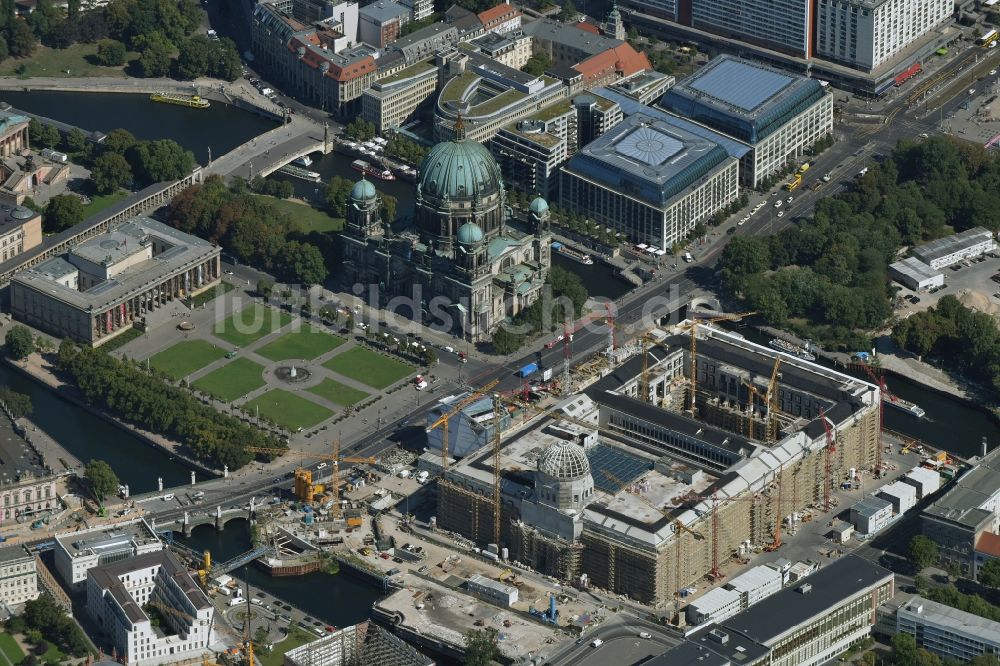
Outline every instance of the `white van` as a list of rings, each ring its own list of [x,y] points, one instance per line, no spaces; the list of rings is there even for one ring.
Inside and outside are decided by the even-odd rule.
[[[604,642],[602,639],[598,638],[591,642],[591,646],[595,648],[600,647]]]
[[[423,484],[427,482],[429,477],[429,472],[425,470],[419,472],[416,477],[417,483]]]
[[[412,475],[411,474],[410,470],[406,469],[402,470],[398,472],[398,477],[401,478],[408,478]]]
[[[245,600],[240,597],[230,599],[227,606],[234,607],[241,605],[245,605]]]
[[[694,261],[694,259],[690,252],[685,252],[684,256],[683,254],[683,259],[686,263],[690,263]]]

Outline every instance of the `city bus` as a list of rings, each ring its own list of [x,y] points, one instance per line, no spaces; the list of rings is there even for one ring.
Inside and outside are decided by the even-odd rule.
[[[988,47],[996,41],[1000,35],[996,29],[991,29],[991,30],[978,39],[977,38],[976,44],[981,46]]]
[[[784,185],[784,189],[788,191],[792,191],[801,185],[802,181],[802,177],[801,173],[796,173],[792,180],[788,182]]]

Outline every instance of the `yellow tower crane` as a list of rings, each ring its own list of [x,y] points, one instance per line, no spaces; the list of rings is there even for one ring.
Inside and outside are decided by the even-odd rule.
[[[693,415],[696,410],[697,372],[697,330],[699,326],[724,321],[739,321],[746,317],[758,314],[754,311],[749,312],[724,315],[707,319],[694,319],[686,325],[689,327],[691,337],[690,348],[690,392],[689,409]]]
[[[777,383],[780,365],[782,360],[779,355],[775,360],[768,386],[766,397],[767,409],[766,436],[768,442],[774,442],[777,438],[777,420],[775,416],[777,409],[776,397],[777,395]]]
[[[332,444],[333,454],[317,453],[301,450],[290,450],[268,447],[245,447],[248,452],[281,455],[287,453],[296,454],[300,456],[329,461],[332,469],[332,478],[331,483],[334,501],[331,513],[336,518],[340,518],[339,469],[339,465],[343,463],[358,463],[375,464],[379,460],[374,457],[340,457],[340,439],[335,439]],[[300,466],[295,473],[295,495],[300,501],[311,502],[317,486],[312,483],[312,472]]]
[[[741,381],[747,388],[749,392],[749,396],[748,400],[749,406],[748,425],[747,423],[748,436],[750,439],[754,439],[754,416],[755,402],[760,396],[759,392],[756,386],[751,382],[741,379]]]
[[[505,409],[499,393],[493,395],[494,424],[493,443],[493,471],[494,475],[493,482],[493,530],[494,542],[499,550],[500,546],[502,506],[500,457],[501,443],[501,417]]]
[[[443,470],[447,470],[449,465],[448,446],[449,448],[449,426],[450,420],[464,409],[481,398],[489,392],[492,388],[498,384],[500,380],[496,379],[474,391],[468,396],[457,402],[432,424],[427,429],[428,433],[438,427],[442,427],[442,466]]]

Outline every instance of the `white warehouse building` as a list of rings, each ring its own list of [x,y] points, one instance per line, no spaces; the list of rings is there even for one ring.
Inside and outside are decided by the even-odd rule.
[[[723,588],[715,588],[690,604],[686,608],[686,615],[688,623],[694,625],[703,624],[707,622],[719,622],[736,614],[742,610],[740,593],[735,591]]]
[[[932,241],[913,249],[912,254],[918,259],[935,269],[940,269],[965,260],[975,258],[994,251],[996,247],[992,233],[981,227],[977,227]]]
[[[886,485],[879,489],[878,496],[888,501],[892,504],[894,513],[901,515],[905,513],[916,505],[917,497],[917,491],[915,487],[900,480]]]
[[[741,595],[741,608],[744,609],[757,603],[767,597],[781,590],[783,583],[783,577],[782,573],[770,567],[761,565],[752,568],[731,580],[725,587]]]
[[[927,496],[936,492],[940,487],[940,474],[936,471],[918,466],[906,473],[902,480],[903,482],[914,486],[917,490],[917,498],[922,499]]]
[[[99,566],[163,549],[162,543],[143,518],[129,522],[120,523],[112,527],[101,526],[68,534],[55,538],[54,558],[56,570],[66,584],[76,591],[82,589],[89,570]]]
[[[852,522],[859,533],[869,535],[876,533],[889,523],[893,515],[893,506],[891,502],[877,497],[867,497],[851,507],[850,514]]]

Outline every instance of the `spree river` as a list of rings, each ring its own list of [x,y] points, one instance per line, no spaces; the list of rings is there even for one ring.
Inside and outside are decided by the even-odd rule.
[[[207,164],[209,149],[213,157],[217,158],[256,136],[273,129],[276,122],[214,100],[208,109],[191,109],[175,105],[152,102],[147,94],[117,93],[88,93],[45,91],[0,91],[0,100],[18,109],[79,127],[84,130],[107,132],[119,128],[127,130],[140,139],[151,140],[168,138],[176,141],[185,148],[192,151],[200,164]]]

